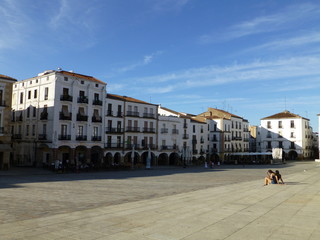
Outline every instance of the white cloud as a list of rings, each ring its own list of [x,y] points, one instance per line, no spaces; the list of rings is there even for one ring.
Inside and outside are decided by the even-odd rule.
[[[118,71],[122,73],[134,70],[137,68],[145,66],[151,63],[155,57],[163,53],[161,52],[163,51],[158,51],[149,55],[144,56],[142,60],[135,63],[133,63],[127,66],[119,68]]]
[[[12,49],[22,44],[28,37],[28,31],[29,33],[33,30],[28,28],[30,24],[30,20],[27,16],[23,10],[23,5],[19,1],[11,0],[5,0],[1,3],[0,8],[0,49]]]
[[[225,32],[217,34],[205,34],[199,37],[199,42],[203,44],[220,41],[230,40],[240,38],[246,36],[262,33],[274,32],[285,29],[293,29],[301,22],[307,22],[312,19],[320,19],[320,6],[306,3],[307,4],[293,5],[288,7],[277,13],[258,17],[254,18],[250,20],[239,23],[229,27]]]

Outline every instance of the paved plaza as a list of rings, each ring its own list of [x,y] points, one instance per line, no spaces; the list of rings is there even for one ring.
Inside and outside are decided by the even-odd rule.
[[[151,170],[110,171],[100,172],[58,174],[42,169],[15,169],[0,172],[0,239],[103,239],[172,240],[183,239],[187,240],[224,239],[304,239],[320,240],[320,163],[310,162],[289,162],[283,165],[260,165],[238,166],[228,165],[213,169],[205,169],[201,167],[190,167],[186,168],[170,167],[155,168]],[[280,170],[286,184],[263,186],[263,179],[268,168]]]

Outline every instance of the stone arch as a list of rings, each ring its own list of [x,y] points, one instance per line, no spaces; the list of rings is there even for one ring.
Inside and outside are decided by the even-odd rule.
[[[288,154],[289,161],[290,160],[296,160],[298,156],[297,152],[293,150],[291,150]]]
[[[107,152],[104,158],[103,166],[104,168],[108,168],[112,166],[113,164],[114,166],[114,162],[113,159],[114,161],[112,154],[113,153]]]
[[[51,167],[51,163],[53,162],[51,151],[51,150],[47,144],[43,143],[42,143],[40,144],[39,145],[37,151],[38,162],[41,163],[43,167]]]
[[[169,157],[169,165],[179,165],[180,161],[180,157],[178,153],[174,152],[175,153],[171,153]]]
[[[113,159],[113,163],[116,165],[120,165],[121,163],[121,154],[118,152],[117,151],[114,155]]]
[[[87,160],[87,152],[88,150],[86,146],[84,146],[80,145],[75,148],[75,155],[74,157],[75,165],[81,165],[86,164]]]
[[[101,168],[101,167],[103,160],[103,149],[99,146],[93,146],[91,149],[90,164],[93,166],[90,166],[96,169]]]
[[[141,156],[141,162],[145,165],[146,165],[146,161],[148,156],[148,151],[146,151],[142,153]],[[154,167],[155,163],[155,158],[156,158],[154,153],[152,152],[150,152],[151,156],[151,165],[153,165]]]
[[[126,165],[130,165],[131,167],[132,163],[132,151],[131,151],[127,153],[126,153],[124,157],[124,164]],[[140,163],[140,157],[139,153],[135,151],[134,154],[133,160],[133,164],[136,165],[139,163]]]
[[[169,161],[169,159],[167,153],[161,153],[158,158],[158,165],[162,166],[164,165],[168,165]]]

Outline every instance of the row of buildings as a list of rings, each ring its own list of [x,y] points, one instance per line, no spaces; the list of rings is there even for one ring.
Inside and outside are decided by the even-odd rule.
[[[217,161],[232,162],[253,160],[267,160],[269,155],[251,154],[271,152],[273,148],[283,148],[283,156],[290,159],[314,158],[317,138],[309,125],[309,120],[287,111],[262,119],[260,127],[250,127],[248,120],[220,109],[210,108],[204,113],[194,115],[178,112],[161,106],[125,96],[107,93],[106,83],[93,77],[63,70],[52,70],[43,72],[32,78],[20,81],[0,74],[0,168],[4,169],[14,165],[26,166],[30,165],[37,166],[49,165],[57,161],[75,166],[89,165],[93,167],[129,166],[144,167],[150,158],[152,165],[177,165],[201,163],[205,161]]]

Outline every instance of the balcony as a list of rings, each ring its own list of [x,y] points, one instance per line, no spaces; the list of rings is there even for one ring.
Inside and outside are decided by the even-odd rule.
[[[47,140],[47,134],[38,134],[38,140]]]
[[[0,101],[0,107],[6,107],[6,102],[4,101]]]
[[[139,113],[140,112],[132,111],[127,111],[126,116],[139,117],[140,116]]]
[[[179,130],[177,129],[172,129],[172,134],[179,134]]]
[[[92,122],[98,122],[102,123],[102,118],[99,116],[93,116],[92,118]]]
[[[106,148],[115,149],[119,149],[123,148],[124,144],[122,143],[105,143],[104,147]]]
[[[60,112],[60,114],[59,119],[62,120],[72,120],[72,113],[71,112],[63,113],[65,112]]]
[[[42,112],[41,112],[40,116],[40,120],[48,120],[48,112],[44,111]]]
[[[113,111],[111,110],[107,110],[107,116],[113,116]]]
[[[161,128],[161,133],[168,133],[168,128]]]
[[[143,113],[143,117],[146,118],[153,118],[154,119],[155,118],[155,114],[151,113]]]
[[[123,112],[119,111],[117,113],[117,117],[123,117]]]
[[[103,106],[102,105],[102,101],[98,99],[94,99],[92,104],[95,105]]]
[[[125,149],[133,149],[133,147],[136,149],[140,149],[140,145],[138,144],[126,144],[125,147]]]
[[[79,96],[77,100],[78,103],[83,103],[88,104],[88,97],[86,96]]]
[[[79,141],[86,141],[87,140],[87,136],[85,135],[76,135],[76,140]]]
[[[129,126],[126,128],[126,132],[140,132],[140,128],[138,127],[133,127]]]
[[[141,146],[141,149],[146,150],[148,150],[150,148],[152,150],[156,150],[157,146],[154,144],[145,144]]]
[[[189,134],[183,134],[183,139],[189,139]]]
[[[19,122],[23,121],[23,119],[22,114],[18,117],[16,117],[16,121]]]
[[[118,128],[106,127],[105,132],[108,134],[113,134],[111,133],[116,134],[121,134],[125,131],[124,130],[123,128]]]
[[[22,134],[13,134],[12,138],[15,139],[22,139]]]
[[[77,121],[88,121],[88,116],[79,114],[77,114]]]
[[[92,136],[91,140],[94,141],[101,141],[102,137],[101,139],[101,136]]]
[[[194,154],[198,154],[198,150],[195,149],[191,152]]]
[[[192,139],[192,144],[197,144],[197,139]]]
[[[173,146],[169,145],[161,145],[160,148],[161,151],[165,151],[169,150],[167,151],[173,150],[177,150],[178,151],[179,150],[177,145],[171,145]]]
[[[204,139],[200,139],[200,143],[203,144],[204,143]]]
[[[61,101],[68,101],[72,102],[73,101],[73,97],[69,95],[65,94],[63,95],[61,95],[60,98]]]
[[[155,133],[155,128],[148,128],[144,127],[143,130],[144,133]]]
[[[241,141],[242,139],[242,137],[232,137],[232,140]]]
[[[58,140],[71,140],[71,135],[68,135],[62,134],[58,136]]]
[[[184,123],[183,126],[183,128],[187,128],[188,127],[187,123]]]

